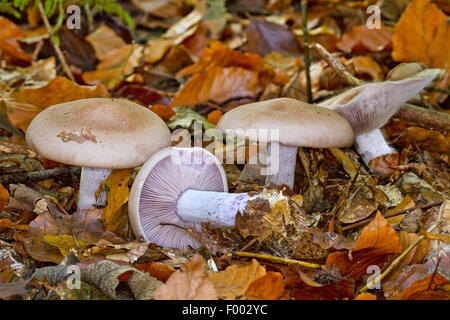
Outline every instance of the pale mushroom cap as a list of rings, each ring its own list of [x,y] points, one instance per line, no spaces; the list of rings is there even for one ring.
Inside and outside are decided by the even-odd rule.
[[[197,147],[191,148],[168,147],[156,153],[146,161],[135,178],[130,193],[128,204],[128,210],[131,225],[136,236],[165,247],[182,248],[199,247],[200,243],[190,236],[183,228],[188,228],[195,231],[200,231],[201,227],[199,223],[188,222],[181,219],[177,213],[177,202],[182,193],[187,190],[228,192],[227,181],[225,171],[217,158],[205,149]],[[168,223],[173,225],[162,225]]]
[[[332,110],[315,106],[298,100],[287,98],[279,98],[243,105],[228,112],[222,117],[217,125],[219,130],[236,134],[239,138],[248,138],[251,140],[261,140],[263,136],[267,136],[268,141],[272,141],[276,140],[270,132],[266,135],[258,134],[257,138],[251,135],[257,130],[279,130],[279,142],[285,145],[318,148],[347,147],[352,146],[354,139],[354,135],[353,130],[347,120]]]
[[[136,167],[146,161],[153,153],[170,145],[171,137],[170,131],[164,122],[154,113],[145,107],[123,99],[95,98],[74,101],[51,106],[38,114],[30,124],[26,132],[26,141],[35,151],[45,158],[66,164],[94,168],[108,168],[115,169]]]

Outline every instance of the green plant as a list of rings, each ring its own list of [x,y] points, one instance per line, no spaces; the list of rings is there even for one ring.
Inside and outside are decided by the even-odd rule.
[[[103,11],[109,14],[115,15],[121,18],[132,28],[134,27],[133,21],[128,13],[121,6],[116,0],[0,0],[0,12],[3,12],[11,14],[18,18],[20,18],[23,11],[29,6],[37,7],[39,3],[42,3],[46,16],[50,18],[57,14],[57,19],[54,28],[55,33],[60,28],[64,20],[65,16],[64,6],[66,5],[73,4],[81,6],[88,6],[93,13]]]

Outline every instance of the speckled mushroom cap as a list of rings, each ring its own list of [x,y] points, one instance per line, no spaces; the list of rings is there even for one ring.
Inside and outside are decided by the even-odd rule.
[[[177,202],[182,193],[187,190],[205,191],[228,192],[228,186],[225,171],[217,158],[205,149],[197,147],[187,148],[170,147],[157,152],[144,163],[134,181],[130,193],[128,204],[128,211],[131,225],[136,236],[165,247],[180,248],[184,249],[190,247],[196,248],[201,245],[182,228],[188,228],[193,230],[200,231],[202,226],[198,223],[188,222],[181,219],[177,213]]]
[[[268,130],[279,129],[279,142],[285,145],[318,148],[347,147],[352,146],[354,139],[353,129],[345,118],[333,111],[328,109],[315,106],[298,100],[287,98],[278,98],[275,99],[252,103],[240,106],[228,112],[222,117],[217,125],[218,129],[224,132],[235,133],[238,137],[253,140],[258,140],[250,134],[248,129],[264,129]],[[269,141],[273,140],[269,133],[267,137]]]
[[[153,153],[170,145],[171,137],[170,131],[166,125],[155,113],[140,105],[123,99],[95,98],[74,101],[51,106],[38,114],[29,125],[26,132],[26,142],[38,153],[45,158],[66,164],[94,168],[108,168],[115,169],[136,167],[146,161]]]

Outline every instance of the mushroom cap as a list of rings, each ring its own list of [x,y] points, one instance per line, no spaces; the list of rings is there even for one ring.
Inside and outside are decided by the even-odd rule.
[[[197,231],[201,230],[201,224],[184,221],[177,214],[177,204],[179,196],[186,190],[228,192],[227,181],[224,169],[218,159],[208,151],[200,147],[188,148],[169,147],[158,152],[145,162],[136,177],[131,189],[128,204],[128,210],[131,225],[136,236],[165,247],[182,248],[180,249],[191,247],[196,248],[201,245],[182,228],[187,228]],[[165,223],[173,225],[160,225]]]
[[[401,80],[370,83],[350,89],[337,96],[320,103],[319,106],[328,108],[334,110],[349,121],[357,135],[370,132],[382,127],[398,110],[403,104],[417,95],[420,91],[431,83],[434,78],[443,72],[439,69],[428,69]]]
[[[45,158],[66,164],[94,168],[109,168],[114,169],[138,167],[154,153],[170,145],[171,139],[171,133],[167,126],[155,113],[140,105],[123,99],[94,98],[73,101],[52,106],[39,113],[32,121],[26,131],[26,142],[38,153]]]
[[[226,113],[217,124],[217,128],[222,131],[236,134],[240,138],[248,138],[254,141],[260,141],[265,138],[268,141],[277,141],[285,145],[318,148],[347,147],[352,145],[354,140],[354,135],[353,130],[348,121],[338,114],[328,109],[315,106],[298,100],[287,98],[278,98],[269,100],[242,105]],[[278,130],[279,137],[272,136],[271,132],[256,134],[260,129],[267,130]]]

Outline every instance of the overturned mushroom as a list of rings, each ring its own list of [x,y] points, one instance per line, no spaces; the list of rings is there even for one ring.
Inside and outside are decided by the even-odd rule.
[[[236,215],[245,211],[248,202],[258,198],[267,200],[268,195],[258,194],[253,195],[246,193],[228,193],[226,176],[224,170],[217,158],[205,149],[197,147],[191,148],[170,147],[155,153],[142,167],[136,177],[130,192],[128,209],[131,225],[136,236],[165,247],[172,247],[184,249],[191,247],[196,248],[201,245],[184,230],[201,231],[201,222],[209,222],[215,227],[234,226]]]
[[[276,135],[267,134],[264,138],[269,144],[268,149],[277,156],[278,164],[278,171],[271,175],[267,175],[266,183],[271,182],[278,185],[286,184],[292,189],[294,184],[297,147],[325,148],[342,147],[348,147],[352,145],[354,140],[354,133],[349,123],[340,115],[325,108],[321,108],[298,100],[287,98],[279,98],[243,105],[228,112],[222,117],[217,125],[218,129],[227,133],[235,134],[240,138],[247,138],[254,141],[260,141],[262,137],[254,132],[257,130],[276,131]]]
[[[430,69],[417,73],[411,77],[395,81],[388,81],[376,83],[370,83],[348,90],[342,94],[327,100],[318,105],[334,110],[348,120],[352,126],[355,133],[355,146],[357,151],[361,156],[364,162],[368,165],[372,159],[388,154],[397,152],[386,141],[380,129],[397,111],[403,104],[418,94],[424,88],[430,84],[435,77],[442,72],[438,69]],[[404,73],[408,76],[418,68],[410,68],[406,71],[402,65],[402,72],[396,73],[394,78],[399,77]]]
[[[74,101],[55,105],[46,109],[37,115],[30,124],[26,133],[26,141],[35,151],[45,158],[69,165],[82,166],[78,204],[78,210],[93,208],[96,203],[95,193],[102,181],[108,177],[112,169],[130,168],[139,166],[155,152],[170,145],[170,131],[162,120],[150,110],[132,102],[120,99],[95,98]]]

